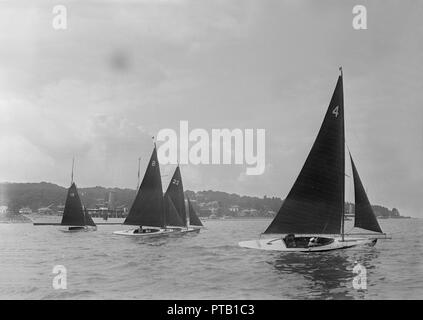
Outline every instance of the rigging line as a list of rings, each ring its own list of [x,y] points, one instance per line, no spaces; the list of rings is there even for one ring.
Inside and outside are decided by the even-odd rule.
[[[401,231],[397,231],[395,232],[389,232],[389,235],[402,233],[402,234],[405,232]],[[388,234],[387,232],[386,234]]]
[[[353,183],[352,179],[349,179],[349,197],[350,199],[348,200],[352,201],[352,187],[353,189],[352,183]],[[345,144],[349,153],[350,157],[351,155],[351,151],[350,151],[348,143],[345,140]],[[349,178],[351,178],[351,176],[350,176],[345,173],[345,175]]]
[[[347,149],[350,155],[351,155],[351,150],[350,152],[349,146],[347,142],[345,142],[345,144],[347,147]]]
[[[139,157],[138,160],[138,168],[137,183],[137,190],[138,190],[140,182],[140,167],[141,157]]]

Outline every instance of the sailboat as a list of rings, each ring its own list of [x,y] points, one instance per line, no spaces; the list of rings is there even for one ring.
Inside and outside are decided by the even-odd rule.
[[[159,163],[157,156],[156,144],[154,148],[151,156],[144,176],[139,188],[135,199],[123,224],[137,226],[140,228],[121,231],[115,231],[114,234],[130,236],[148,237],[163,236],[179,231],[174,228],[166,228],[166,213],[165,208],[169,208],[170,215],[174,217],[176,213],[175,205],[171,202],[169,202],[169,198],[163,196],[162,184],[161,179]]]
[[[276,238],[244,241],[239,243],[240,247],[268,250],[295,252],[326,251],[354,247],[360,245],[375,245],[377,240],[387,236],[382,231],[377,221],[359,176],[351,155],[350,159],[352,164],[355,195],[355,221],[354,226],[371,232],[372,233],[348,234],[344,233],[345,189],[345,139],[344,116],[343,80],[342,67],[340,72],[333,95],[316,139],[300,173],[275,218],[263,233],[283,235]]]
[[[173,204],[173,206],[176,210],[176,215],[172,208],[172,205],[166,205],[166,224],[170,227],[174,228],[178,230],[182,233],[198,232],[201,230],[198,228],[194,228],[189,226],[188,216],[186,210],[184,192],[181,174],[179,165],[178,165],[169,183],[168,187],[164,196],[168,203]],[[188,208],[191,213],[191,208]],[[191,219],[191,215],[189,216]]]
[[[96,225],[89,214],[86,209],[82,204],[76,185],[73,180],[73,172],[74,162],[73,160],[72,168],[71,185],[68,191],[63,214],[62,218],[61,225],[69,227],[61,231],[67,232],[88,231],[97,229]]]

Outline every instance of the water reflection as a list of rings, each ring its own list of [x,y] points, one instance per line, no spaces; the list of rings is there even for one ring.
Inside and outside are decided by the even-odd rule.
[[[354,267],[358,263],[365,267],[367,271],[367,279],[372,274],[379,252],[375,247],[371,248],[363,247],[365,248],[315,253],[296,253],[278,254],[275,260],[269,263],[273,265],[276,272],[280,274],[281,279],[285,279],[288,277],[296,277],[297,283],[302,288],[294,288],[286,292],[282,292],[282,296],[292,299],[360,299],[366,298],[367,290],[358,290],[353,288],[352,281],[357,274],[353,272]]]

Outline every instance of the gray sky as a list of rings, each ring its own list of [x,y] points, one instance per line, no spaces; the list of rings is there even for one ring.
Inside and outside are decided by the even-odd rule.
[[[72,155],[76,157],[76,181],[79,186],[113,186],[134,188],[136,184],[137,158],[141,155],[143,169],[151,152],[151,136],[164,127],[178,129],[180,120],[188,120],[191,128],[266,128],[266,172],[260,176],[246,176],[244,165],[185,165],[181,167],[185,188],[193,190],[211,189],[250,195],[286,196],[302,166],[318,131],[335,85],[339,64],[344,66],[346,137],[371,202],[398,208],[402,214],[422,217],[423,152],[423,67],[422,63],[423,37],[423,4],[419,1],[276,1],[224,0],[216,1],[160,0],[134,1],[65,1],[68,11],[68,30],[56,31],[51,26],[55,1],[0,1],[0,181],[27,182],[48,181],[65,186],[69,184]],[[366,5],[368,13],[368,31],[352,29],[352,7],[357,4]],[[170,174],[175,166],[162,167],[163,175]],[[166,176],[162,179],[166,186],[170,177]],[[347,198],[351,192],[347,184]]]

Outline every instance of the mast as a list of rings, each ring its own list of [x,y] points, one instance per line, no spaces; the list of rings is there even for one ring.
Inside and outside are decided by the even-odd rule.
[[[182,198],[183,206],[182,206],[185,210],[185,220],[184,222],[187,229],[189,228],[189,214],[187,214],[186,210],[185,199],[185,195],[183,190],[183,186],[181,186],[182,194]],[[179,158],[178,161],[177,167],[179,170],[180,173],[179,162]],[[181,185],[182,183],[182,176],[181,178]]]
[[[187,213],[187,228],[188,228],[191,223],[191,219],[188,219],[189,218],[190,218],[191,211],[189,206],[189,202],[187,201],[189,201],[188,196],[185,200],[184,198],[185,209]]]
[[[192,211],[191,213],[191,208],[188,196],[186,196],[186,201],[184,198],[185,209],[186,207],[187,219],[187,228],[189,228],[189,226],[192,222],[191,217]]]
[[[341,230],[341,240],[344,241],[345,217],[345,180],[342,187],[342,197],[343,201],[342,206]],[[342,86],[342,105],[344,109],[344,105],[343,84],[343,71],[342,66],[339,67]],[[344,127],[343,134],[343,138],[342,151],[345,156],[345,129]],[[344,167],[343,173],[345,179],[345,159],[343,159],[343,169]],[[345,119],[344,122],[345,124]]]
[[[140,165],[141,157],[139,157],[138,160],[138,177],[136,190],[138,190],[140,183]]]
[[[73,182],[74,172],[74,158],[73,156],[72,163],[71,178],[71,185],[72,185],[74,181]]]
[[[165,230],[167,225],[166,219],[165,202],[162,185],[161,182],[161,178],[160,169],[159,171],[160,189],[161,193],[162,207],[161,214],[162,222],[162,226]],[[159,161],[157,155],[157,148],[156,143],[155,136],[152,136],[152,139],[156,156],[157,167],[158,166],[159,168]]]

